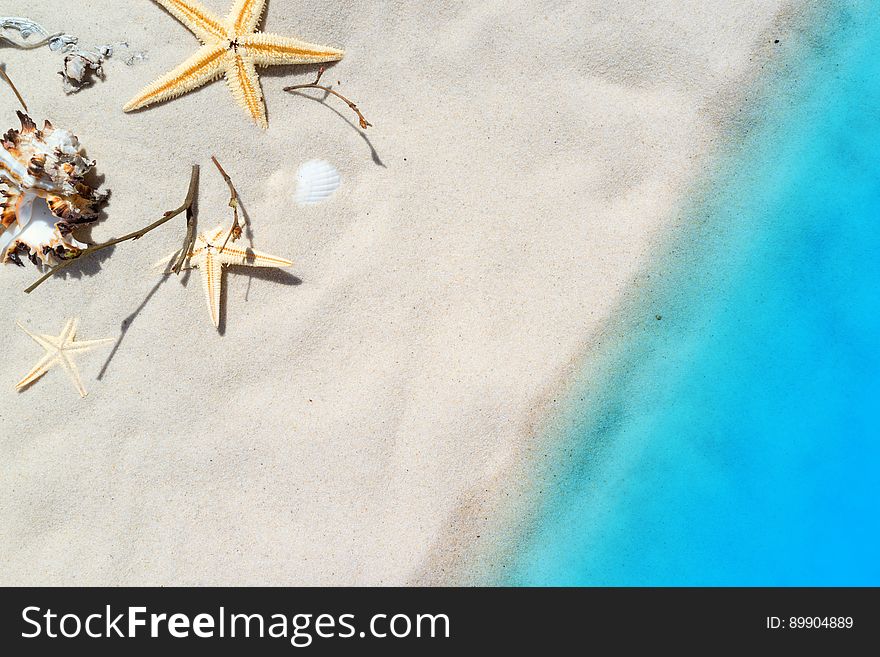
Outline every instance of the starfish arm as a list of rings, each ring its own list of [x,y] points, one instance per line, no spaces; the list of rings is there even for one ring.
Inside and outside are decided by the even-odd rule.
[[[105,339],[101,339],[85,341],[77,341],[65,347],[65,352],[76,353],[88,351],[97,347],[111,343],[115,341],[113,338],[107,338]]]
[[[75,340],[75,338],[79,320],[74,318],[68,320],[63,328],[59,338],[62,348],[66,348],[67,344]]]
[[[206,253],[199,263],[199,267],[202,271],[202,276],[206,298],[212,322],[215,328],[219,328],[219,313],[221,298],[222,274],[222,262],[209,252]]]
[[[224,264],[229,265],[238,266],[236,265],[255,267],[288,267],[294,264],[289,260],[268,254],[248,248],[241,248],[230,243],[217,256]]]
[[[154,263],[151,268],[155,270],[162,269],[164,274],[171,273],[170,269],[173,262],[175,262],[181,251],[177,250],[172,253],[165,256]]]
[[[237,103],[249,114],[256,124],[265,130],[268,126],[262,92],[259,80],[253,60],[250,56],[244,56],[239,52],[231,53],[227,61],[226,77],[228,85]]]
[[[171,274],[171,267],[176,261],[182,250],[178,249],[178,250],[164,257],[152,265],[152,269],[161,269],[166,274]],[[194,266],[190,264],[192,258],[202,251],[202,249],[196,249],[195,251],[188,253],[184,261],[184,265],[181,270],[188,270],[194,268]]]
[[[239,51],[244,50],[253,60],[257,66],[284,65],[328,62],[341,60],[344,56],[344,51],[305,42],[295,39],[272,34],[255,33],[238,38]]]
[[[155,0],[192,32],[203,43],[210,43],[225,39],[226,33],[223,23],[216,15],[206,8],[197,0]]]
[[[58,337],[32,333],[25,328],[22,324],[18,323],[19,328],[31,338],[31,339],[42,347],[47,351],[54,351],[58,349],[61,343],[57,338]]]
[[[15,390],[20,391],[28,387],[45,374],[51,367],[57,363],[58,355],[57,353],[49,353],[45,354],[31,371],[15,385]]]
[[[237,0],[226,20],[227,26],[233,34],[246,34],[251,33],[256,29],[259,24],[265,9],[266,0]]]
[[[60,360],[82,398],[85,398],[88,394],[80,377],[79,372],[76,366],[68,356],[62,352],[60,356]]]
[[[124,111],[130,112],[152,104],[175,98],[204,85],[220,77],[223,73],[225,67],[227,50],[225,45],[202,46],[195,54],[169,73],[155,81],[144,89],[124,107]]]
[[[232,227],[233,226],[227,227],[220,225],[210,232],[207,235],[206,243],[213,244],[211,245],[219,246],[226,243],[227,237],[231,235]]]

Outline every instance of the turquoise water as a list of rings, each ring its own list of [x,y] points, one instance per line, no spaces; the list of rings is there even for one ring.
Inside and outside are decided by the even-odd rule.
[[[753,112],[752,128],[731,149],[704,199],[686,215],[693,228],[653,273],[638,305],[626,310],[618,328],[628,334],[606,377],[578,398],[569,449],[552,472],[561,482],[550,490],[503,583],[541,585],[880,585],[880,186],[880,14],[873,3],[852,3],[832,25],[817,26],[789,65],[775,72],[769,96]]]

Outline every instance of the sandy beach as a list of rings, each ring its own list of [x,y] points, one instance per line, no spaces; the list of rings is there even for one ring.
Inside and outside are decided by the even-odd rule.
[[[21,291],[39,275],[33,267],[3,266],[2,306],[8,310],[0,328],[8,349],[0,366],[0,554],[0,583],[11,585],[360,585],[447,584],[475,580],[473,561],[494,550],[500,521],[528,502],[523,483],[529,465],[542,457],[541,435],[574,377],[583,372],[605,324],[678,220],[681,203],[732,128],[763,66],[809,0],[712,0],[430,3],[269,0],[263,29],[347,50],[325,77],[358,104],[375,127],[363,133],[344,104],[287,94],[283,87],[313,81],[317,66],[261,69],[270,129],[265,133],[248,121],[222,82],[131,115],[121,109],[141,88],[195,52],[197,39],[152,1],[7,2],[5,11],[78,36],[84,45],[128,43],[105,64],[106,80],[73,96],[63,95],[58,54],[0,47],[0,56],[40,124],[44,118],[77,134],[113,195],[104,220],[90,232],[96,243],[138,229],[183,202],[192,164],[202,166],[197,218],[203,230],[231,220],[226,186],[209,161],[215,154],[234,180],[250,220],[252,246],[293,260],[290,270],[229,269],[219,333],[210,323],[198,274],[164,279],[150,265],[181,244],[184,228],[180,220],[81,264],[27,296]],[[62,370],[54,370],[21,394],[12,389],[42,353],[16,325],[55,335],[70,317],[79,317],[82,339],[115,338],[117,343],[78,359],[89,397],[81,399]],[[302,208],[293,201],[298,166],[315,157],[335,164],[344,180],[338,193],[325,204]],[[1,86],[6,129],[17,126],[15,97]],[[205,6],[225,16],[232,0],[203,0]]]

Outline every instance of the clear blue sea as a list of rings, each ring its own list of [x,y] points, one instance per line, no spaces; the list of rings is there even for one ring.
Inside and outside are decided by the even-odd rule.
[[[746,131],[737,133],[695,202],[683,212],[689,236],[678,240],[646,279],[639,302],[621,311],[616,330],[626,337],[613,356],[607,378],[575,395],[565,453],[553,470],[558,484],[546,487],[537,516],[501,583],[537,585],[880,585],[880,15],[875,2],[852,3],[828,24],[816,26],[797,46],[781,43],[776,70],[768,66],[769,90],[750,104]]]

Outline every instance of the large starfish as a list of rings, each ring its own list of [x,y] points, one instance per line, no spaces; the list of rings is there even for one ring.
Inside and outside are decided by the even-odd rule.
[[[159,102],[175,98],[215,80],[223,74],[236,101],[265,130],[268,126],[264,102],[256,66],[304,64],[341,60],[345,52],[273,34],[264,34],[256,31],[264,11],[266,0],[237,0],[225,21],[205,8],[198,0],[155,0],[192,32],[204,44],[196,53],[179,66],[147,87],[123,109],[128,112]]]
[[[74,354],[85,352],[99,346],[113,341],[113,339],[106,339],[87,341],[75,341],[78,319],[71,319],[66,322],[59,337],[32,333],[19,323],[21,329],[44,349],[46,353],[37,364],[14,388],[19,391],[29,386],[46,373],[52,366],[61,365],[66,369],[81,397],[85,397],[87,393],[80,378],[78,370],[71,357]]]
[[[229,238],[231,229],[219,226],[206,234],[198,235],[192,250],[185,258],[189,268],[197,268],[201,270],[205,293],[212,322],[215,328],[219,328],[219,316],[222,282],[222,267],[228,265],[239,265],[255,267],[288,267],[292,265],[291,261],[250,249],[239,248]],[[162,259],[157,265],[166,266],[176,261],[180,250]]]

